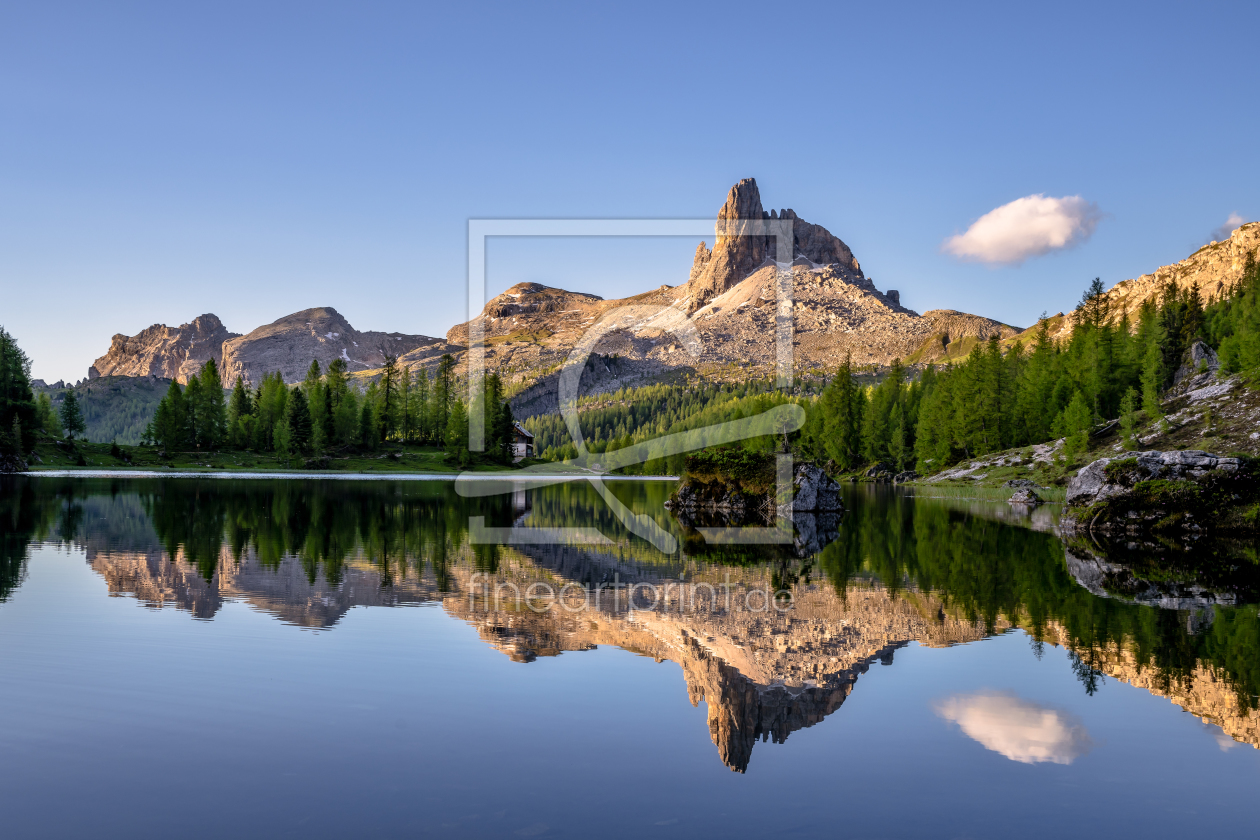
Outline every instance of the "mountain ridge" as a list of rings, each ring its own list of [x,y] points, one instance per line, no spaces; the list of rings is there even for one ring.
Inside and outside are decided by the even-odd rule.
[[[777,298],[774,237],[729,234],[744,222],[790,219],[792,224],[793,346],[797,374],[833,371],[848,353],[857,366],[884,366],[896,359],[917,364],[956,359],[977,342],[995,334],[1006,340],[1022,340],[1034,333],[979,315],[942,308],[919,313],[904,304],[897,289],[878,290],[849,247],[824,227],[804,221],[793,209],[765,210],[755,178],[746,178],[733,185],[718,212],[713,247],[699,243],[687,274],[636,295],[615,299],[533,283],[520,283],[489,300],[481,313],[484,355],[488,370],[498,370],[510,387],[526,389],[546,381],[594,326],[602,332],[592,351],[618,362],[598,387],[615,387],[681,373],[714,377],[771,375],[776,359],[775,332]],[[443,354],[451,353],[465,373],[470,321],[452,326],[443,337],[356,330],[335,308],[317,307],[289,314],[244,335],[229,331],[216,316],[207,313],[175,329],[157,323],[134,336],[114,335],[110,349],[89,368],[89,376],[155,376],[184,382],[211,357],[219,364],[225,384],[239,376],[252,385],[264,374],[279,370],[287,383],[300,381],[314,358],[325,368],[335,358],[343,358],[352,373],[371,376],[391,354],[409,368],[434,368]],[[1206,299],[1219,296],[1240,278],[1246,259],[1260,251],[1260,222],[1239,226],[1226,241],[1209,243],[1182,261],[1116,284],[1107,293],[1113,314],[1131,317],[1169,281],[1182,288],[1197,282]],[[1050,318],[1051,335],[1065,339],[1075,326],[1074,312]],[[679,340],[676,329],[689,329],[697,342]]]

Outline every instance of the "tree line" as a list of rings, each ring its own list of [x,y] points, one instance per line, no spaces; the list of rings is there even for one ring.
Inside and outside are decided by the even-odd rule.
[[[389,355],[379,377],[361,391],[351,379],[344,359],[334,359],[324,371],[314,359],[303,382],[289,387],[279,371],[266,375],[251,389],[239,375],[229,393],[225,392],[217,365],[212,358],[182,387],[173,381],[144,434],[144,441],[168,451],[235,449],[294,455],[315,455],[336,451],[371,452],[388,443],[443,446],[461,467],[474,460],[469,448],[469,410],[485,410],[486,457],[502,463],[511,462],[514,420],[498,374],[487,375],[484,387],[471,406],[459,398],[453,356],[443,355],[432,380],[423,368],[414,373]]]
[[[624,474],[679,474],[684,468],[686,453],[667,455],[651,442],[666,435],[699,429],[753,416],[788,401],[802,402],[803,398],[776,391],[771,381],[756,379],[736,384],[692,383],[685,385],[659,384],[620,389],[612,393],[580,398],[577,403],[579,422],[587,451],[596,455],[646,444],[648,450],[643,460],[622,470]],[[561,415],[532,415],[522,423],[534,436],[542,460],[555,461],[575,458],[578,452]],[[768,436],[741,442],[739,448],[757,452],[771,451],[776,445]]]

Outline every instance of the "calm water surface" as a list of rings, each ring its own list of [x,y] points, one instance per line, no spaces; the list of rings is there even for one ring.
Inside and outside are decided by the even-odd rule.
[[[5,837],[805,837],[1179,836],[1253,831],[1260,780],[1260,634],[1255,553],[1247,546],[1066,546],[1052,531],[1056,511],[852,489],[837,538],[821,550],[710,545],[663,509],[670,484],[612,484],[619,501],[674,537],[680,548],[667,554],[627,531],[591,487],[577,483],[465,500],[448,483],[76,478],[0,479],[0,816]],[[607,539],[556,545],[536,536],[575,526]]]

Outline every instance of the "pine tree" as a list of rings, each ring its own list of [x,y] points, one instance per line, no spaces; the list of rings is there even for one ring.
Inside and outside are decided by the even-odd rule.
[[[905,467],[912,451],[907,440],[905,411],[903,405],[899,403],[895,409],[890,430],[890,438],[888,449],[891,460],[896,470],[900,471]]]
[[[226,440],[227,423],[223,384],[216,362],[211,358],[205,362],[200,372],[200,392],[195,410],[197,442],[203,449],[218,449]]]
[[[272,374],[265,374],[260,384],[256,404],[255,413],[254,448],[259,451],[269,451],[279,449],[286,445],[287,430],[284,422],[289,391],[280,372],[276,371]]]
[[[228,403],[226,417],[228,431],[227,436],[230,445],[236,448],[247,448],[252,442],[252,421],[254,408],[249,391],[245,386],[242,378],[239,374],[233,387]]]
[[[490,457],[501,463],[508,464],[512,462],[514,455],[514,419],[509,402],[504,397],[504,391],[501,379],[497,372],[487,376],[486,425],[486,450]]]
[[[430,392],[428,372],[421,367],[414,377],[412,398],[410,402],[409,411],[411,416],[410,423],[416,439],[422,443],[430,443],[431,439],[428,423]]]
[[[1163,362],[1163,355],[1158,341],[1152,341],[1147,351],[1141,377],[1141,384],[1142,408],[1148,422],[1156,422],[1162,418],[1159,396],[1164,379]]]
[[[397,431],[401,440],[405,443],[411,443],[414,437],[411,404],[413,397],[413,381],[410,368],[405,364],[400,367],[398,379],[399,383],[398,394]]]
[[[329,445],[327,433],[330,419],[326,410],[325,387],[322,381],[322,373],[318,360],[313,360],[301,386],[311,419],[311,448],[319,452]]]
[[[362,408],[358,426],[360,438],[359,443],[365,449],[371,451],[377,449],[380,443],[379,432],[379,423],[376,416],[375,407],[376,403],[374,390],[376,383],[372,383],[362,401]]]
[[[1069,463],[1074,463],[1086,449],[1088,444],[1088,436],[1093,424],[1093,417],[1089,402],[1082,392],[1078,390],[1062,416],[1062,433],[1065,438],[1065,455]]]
[[[460,468],[467,467],[471,461],[471,454],[468,448],[468,419],[467,412],[462,401],[455,400],[447,424],[445,444],[447,452]]]
[[[186,416],[186,427],[188,435],[187,445],[200,448],[202,444],[202,430],[200,414],[204,407],[203,392],[199,374],[193,374],[188,380],[183,393],[183,399]]]
[[[387,440],[393,435],[398,426],[399,374],[396,355],[385,354],[385,362],[378,384],[377,400],[379,407],[377,419],[379,426],[379,436],[382,441]]]
[[[430,410],[431,426],[435,441],[441,445],[445,445],[448,420],[455,399],[454,390],[454,358],[449,354],[445,354],[441,357],[433,385]]]
[[[47,392],[41,392],[38,396],[36,402],[36,421],[37,427],[53,438],[61,438],[64,433],[58,414],[52,405],[51,399]]]
[[[67,438],[72,441],[78,436],[84,433],[86,429],[86,425],[78,399],[73,389],[67,390],[60,409],[60,417],[61,423],[66,432]]]
[[[905,377],[905,370],[899,359],[894,359],[888,375],[872,392],[863,418],[862,431],[862,450],[867,460],[873,462],[887,461],[891,458],[888,445],[890,440],[893,418],[902,402]]]
[[[309,452],[312,438],[312,423],[307,400],[301,386],[292,388],[286,403],[286,421],[287,435],[285,451],[288,452],[304,454]]]
[[[1135,435],[1136,419],[1136,408],[1138,401],[1137,391],[1130,386],[1121,400],[1119,408],[1120,414],[1119,418],[1122,443],[1128,449],[1133,450],[1137,449],[1137,443]]]
[[[845,361],[823,390],[816,403],[813,411],[809,412],[802,436],[802,443],[809,455],[820,460],[829,460],[838,470],[851,470],[861,463],[863,417],[865,402],[864,392],[854,383],[851,356],[847,353]]]
[[[18,420],[20,435],[9,444],[12,449],[20,449],[22,454],[34,448],[36,431],[39,426],[36,415],[37,411],[30,380],[30,361],[10,334],[0,327],[0,430],[6,430],[11,438],[14,419]]]
[[[1080,302],[1075,311],[1077,316],[1078,324],[1084,324],[1095,329],[1101,328],[1109,320],[1109,303],[1105,288],[1100,278],[1096,277],[1083,294]]]
[[[359,427],[360,415],[358,402],[355,393],[350,389],[347,378],[345,361],[339,358],[330,363],[325,381],[325,388],[330,408],[331,433],[329,438],[339,446],[345,446],[359,443]]]
[[[334,396],[333,411],[333,425],[334,433],[333,437],[337,445],[345,446],[359,443],[360,410],[358,400],[355,392],[347,388],[341,394],[339,398]]]
[[[186,448],[188,439],[188,415],[182,390],[177,381],[172,381],[165,395],[158,406],[151,427],[151,431],[145,435],[162,449],[168,452],[177,451]]]

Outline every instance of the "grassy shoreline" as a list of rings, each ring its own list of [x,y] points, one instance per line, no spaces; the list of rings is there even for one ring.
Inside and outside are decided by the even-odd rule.
[[[223,476],[263,477],[342,478],[452,479],[470,473],[483,473],[487,479],[503,477],[526,479],[584,478],[598,475],[604,480],[676,480],[675,476],[627,476],[594,473],[557,464],[528,460],[512,466],[490,463],[475,464],[465,469],[458,468],[444,450],[437,447],[393,445],[373,453],[330,454],[326,466],[307,466],[310,459],[247,451],[191,452],[172,453],[162,459],[156,447],[124,446],[76,441],[72,446],[69,442],[43,439],[38,444],[26,475],[107,476],[111,475],[215,477]],[[524,470],[533,465],[534,471]]]

